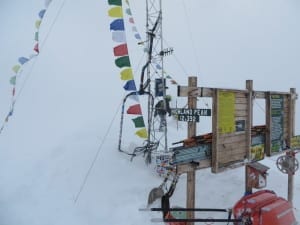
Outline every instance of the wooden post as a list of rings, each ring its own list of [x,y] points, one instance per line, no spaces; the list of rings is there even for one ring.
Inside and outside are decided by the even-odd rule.
[[[245,195],[247,194],[251,194],[252,192],[252,187],[249,177],[249,173],[250,167],[249,169],[249,164],[246,164],[245,169]]]
[[[246,145],[247,153],[246,151],[247,157],[247,159],[250,160],[251,150],[251,130],[253,123],[253,81],[251,80],[247,80],[246,83],[246,87],[248,91],[247,105],[248,111],[248,117],[246,127]]]
[[[246,80],[246,88],[248,91],[247,103],[248,113],[248,117],[246,127],[246,147],[247,151],[246,154],[248,161],[250,161],[251,149],[251,138],[252,138],[251,134],[251,130],[253,123],[253,81],[251,80]],[[252,192],[252,187],[251,183],[249,179],[249,166],[248,163],[245,167],[245,194],[253,193]]]
[[[219,160],[218,155],[219,129],[218,125],[219,123],[219,117],[218,113],[219,107],[219,98],[218,93],[219,93],[218,89],[214,89],[213,92],[213,109],[212,128],[213,139],[212,142],[212,171],[213,173],[217,173],[218,171],[218,162]]]
[[[187,203],[186,201],[187,208],[195,208],[195,169],[193,165],[191,165],[192,169],[187,172],[187,190],[186,188],[187,194]],[[188,122],[188,138],[195,136],[196,136],[196,122]],[[188,95],[188,108],[192,109],[196,109],[197,105],[197,98],[196,96]],[[188,86],[191,87],[197,88],[197,77],[189,77],[188,82]],[[187,214],[187,218],[192,219],[194,219],[194,211],[188,211]],[[188,222],[187,225],[193,225],[194,223],[192,222]]]
[[[294,136],[294,132],[295,114],[295,108],[296,94],[296,90],[295,88],[291,88],[290,90],[289,107],[289,127],[288,136],[289,146],[291,146],[290,139]],[[290,174],[289,172],[288,177],[288,200],[292,205],[293,203],[293,198],[294,180],[294,174]],[[295,157],[292,151],[292,157]]]
[[[271,105],[270,96],[270,92],[266,92],[265,97],[266,95],[266,124],[265,145],[265,152],[267,156],[271,156]]]

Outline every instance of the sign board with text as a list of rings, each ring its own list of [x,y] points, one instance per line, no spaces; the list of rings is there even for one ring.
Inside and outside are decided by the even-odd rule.
[[[211,116],[211,109],[191,109],[182,108],[178,109],[172,109],[173,113],[177,115],[178,121],[195,122],[199,122],[200,120],[200,116]]]

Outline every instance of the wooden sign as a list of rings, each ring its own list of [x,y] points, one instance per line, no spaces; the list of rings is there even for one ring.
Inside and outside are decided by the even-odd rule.
[[[271,130],[271,151],[275,153],[279,152],[286,148],[286,146],[284,146],[284,140],[283,136],[284,132],[284,127],[283,123],[284,117],[284,99],[282,95],[279,95],[275,94],[270,96],[271,110],[271,125],[272,123]]]

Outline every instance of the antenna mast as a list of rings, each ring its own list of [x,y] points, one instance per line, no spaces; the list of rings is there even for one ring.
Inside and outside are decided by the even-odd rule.
[[[140,89],[141,94],[147,90],[147,92],[153,94],[155,97],[155,99],[162,98],[165,102],[166,90],[166,84],[164,76],[163,63],[164,52],[163,49],[162,26],[162,0],[146,0],[146,23],[147,45],[147,51],[148,55],[147,62],[144,66],[142,70]],[[167,130],[167,123],[163,132],[155,132],[158,126],[158,123],[154,117],[153,119],[153,100],[151,100],[151,96],[149,94],[148,105],[148,134],[149,142],[150,144],[150,139],[154,139],[154,141],[159,141],[159,148],[164,150],[166,152],[168,151]],[[147,79],[144,83],[144,76],[145,71]],[[151,83],[151,80],[155,80],[155,85],[153,88],[153,83]]]

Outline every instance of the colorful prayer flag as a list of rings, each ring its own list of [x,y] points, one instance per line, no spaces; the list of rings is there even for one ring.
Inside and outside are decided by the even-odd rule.
[[[134,123],[136,128],[140,128],[145,127],[145,125],[144,121],[143,116],[138,116],[140,117],[133,118],[132,120]]]
[[[134,22],[134,20],[131,16],[129,19],[129,22],[133,24]]]
[[[130,8],[128,8],[125,10],[128,15],[132,15]]]
[[[146,138],[145,139],[149,136],[148,135],[146,128],[143,128],[135,132],[136,135],[142,138]]]
[[[139,33],[137,33],[134,35],[136,39],[141,40],[141,37]]]
[[[137,89],[135,83],[135,81],[134,80],[131,80],[127,81],[125,85],[122,87],[127,91],[136,91]]]
[[[128,56],[123,56],[116,59],[115,60],[115,64],[120,68],[126,67],[130,67],[131,66],[129,56],[127,55]]]
[[[129,98],[130,99],[136,102],[139,102],[139,99],[137,94],[132,94],[134,95],[130,95]]]
[[[39,32],[35,32],[35,41],[39,41]]]
[[[130,106],[127,111],[127,114],[141,115],[142,113],[141,107],[140,104],[137,104]]]
[[[23,65],[24,64],[29,61],[29,59],[25,57],[19,57],[18,62],[19,60],[19,63]]]
[[[128,55],[128,50],[126,42],[125,44],[117,45],[119,46],[114,47],[113,52],[114,50],[114,56],[121,56]]]
[[[110,17],[119,18],[123,18],[123,13],[122,8],[121,6],[117,6],[115,7],[111,7],[113,8],[109,9],[108,14]]]
[[[123,19],[117,19],[113,21],[110,25],[110,30],[114,30],[115,31],[119,30],[120,32],[120,30],[123,31],[125,30],[124,21]]]
[[[122,4],[122,0],[108,0],[108,4],[110,5],[114,5],[121,6]]]
[[[38,30],[40,26],[42,21],[41,20],[37,20],[35,23],[35,26]]]
[[[12,69],[15,73],[18,73],[21,67],[21,66],[17,64],[18,65],[13,66]]]
[[[33,50],[38,53],[39,53],[39,45],[40,44],[36,43]]]
[[[16,76],[14,76],[10,78],[10,84],[12,85],[16,85]]]
[[[40,14],[38,14],[41,19],[43,18],[46,11],[45,9],[42,10],[38,13]]]
[[[113,31],[112,33],[112,37],[113,41],[118,42],[122,42],[122,43],[126,42],[126,35],[124,31]]]
[[[131,68],[127,68],[127,69],[122,70],[120,74],[121,76],[121,80],[133,80],[133,73]]]

